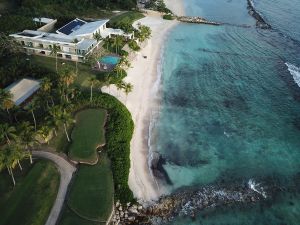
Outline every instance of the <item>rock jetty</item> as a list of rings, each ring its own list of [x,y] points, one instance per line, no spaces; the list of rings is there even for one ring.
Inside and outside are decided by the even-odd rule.
[[[113,218],[113,224],[137,224],[150,225],[163,224],[172,221],[175,216],[187,216],[194,218],[198,212],[205,209],[234,204],[248,204],[257,202],[271,197],[271,193],[266,192],[267,189],[260,184],[255,183],[254,179],[249,181],[250,182],[240,185],[232,185],[224,187],[218,186],[209,186],[196,189],[184,189],[170,195],[161,197],[157,202],[149,206],[143,206],[137,203],[133,204],[128,203],[125,205],[121,205],[118,201],[115,206],[115,214]]]
[[[205,24],[214,25],[221,25],[221,23],[211,21],[204,19],[206,18],[198,17],[192,17],[184,16],[180,16],[176,18],[178,19],[177,20],[182,22],[191,23]]]
[[[247,2],[248,6],[247,6],[249,14],[255,19],[256,19],[256,26],[262,29],[270,29],[272,28],[271,25],[268,24],[263,18],[256,10],[253,4],[252,0],[247,0]]]

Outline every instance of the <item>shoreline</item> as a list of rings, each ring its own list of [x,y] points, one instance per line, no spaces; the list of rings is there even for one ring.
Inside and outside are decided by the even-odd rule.
[[[148,203],[157,200],[162,195],[167,194],[166,190],[163,186],[158,184],[153,175],[149,165],[150,150],[149,145],[152,112],[157,110],[159,106],[159,99],[157,95],[157,84],[160,79],[161,63],[164,46],[170,32],[179,22],[175,20],[166,20],[162,19],[162,14],[152,11],[147,11],[145,17],[135,22],[132,26],[135,26],[139,23],[150,27],[152,31],[151,37],[148,41],[147,45],[141,49],[131,63],[131,67],[127,71],[127,76],[123,81],[133,84],[133,91],[126,96],[123,92],[119,92],[114,84],[109,88],[104,87],[102,90],[116,97],[127,107],[131,114],[135,125],[134,131],[130,146],[130,161],[131,165],[129,175],[129,186],[133,193],[135,198],[142,203]],[[170,2],[175,0],[167,0]]]

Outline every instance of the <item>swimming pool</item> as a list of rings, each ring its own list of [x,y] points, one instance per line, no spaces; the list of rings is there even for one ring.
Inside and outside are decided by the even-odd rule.
[[[118,63],[120,59],[120,57],[116,56],[103,56],[105,57],[101,57],[99,61],[100,62],[106,64],[110,64],[114,65],[118,64]]]

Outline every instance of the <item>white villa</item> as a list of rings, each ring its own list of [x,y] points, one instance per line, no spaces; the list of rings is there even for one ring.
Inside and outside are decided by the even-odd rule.
[[[93,51],[101,42],[94,39],[94,34],[99,33],[102,38],[110,37],[116,35],[121,35],[129,39],[133,39],[133,33],[128,34],[119,29],[106,28],[106,25],[109,20],[101,20],[90,22],[85,21],[77,18],[57,30],[56,33],[50,33],[49,30],[53,29],[57,20],[45,18],[35,18],[34,22],[45,24],[37,30],[25,30],[21,32],[9,35],[15,38],[26,50],[27,54],[35,54],[39,55],[50,56],[53,45],[58,46],[60,50],[56,54],[60,58],[76,61],[83,61],[87,55]]]

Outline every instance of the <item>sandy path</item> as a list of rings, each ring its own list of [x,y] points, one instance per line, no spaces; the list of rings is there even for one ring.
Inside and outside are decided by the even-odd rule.
[[[60,173],[60,184],[57,196],[48,218],[45,224],[46,225],[55,225],[62,209],[70,181],[71,181],[73,174],[76,170],[76,168],[63,158],[60,156],[56,154],[50,152],[38,151],[33,151],[32,153],[33,157],[44,158],[49,160],[55,163]]]

